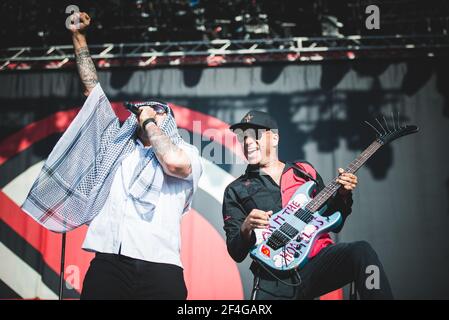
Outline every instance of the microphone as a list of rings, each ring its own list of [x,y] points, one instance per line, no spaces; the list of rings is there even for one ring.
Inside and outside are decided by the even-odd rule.
[[[123,104],[126,109],[128,109],[128,110],[136,115],[139,115],[140,111],[139,113],[139,108],[134,104],[130,102],[124,102]]]

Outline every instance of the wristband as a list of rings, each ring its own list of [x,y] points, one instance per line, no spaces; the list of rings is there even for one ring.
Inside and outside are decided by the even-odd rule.
[[[155,124],[157,127],[157,124],[154,118],[149,118],[145,120],[142,125],[142,127],[145,131],[146,125],[147,125],[151,122]]]

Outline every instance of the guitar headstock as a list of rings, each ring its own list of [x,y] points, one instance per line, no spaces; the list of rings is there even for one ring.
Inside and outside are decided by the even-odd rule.
[[[364,122],[376,131],[377,141],[383,144],[387,144],[403,136],[404,136],[419,132],[419,128],[415,125],[399,125],[399,113],[397,117],[397,122],[396,122],[393,114],[392,125],[390,120],[390,127],[384,115],[383,120],[383,124],[376,118],[377,127],[366,121]]]

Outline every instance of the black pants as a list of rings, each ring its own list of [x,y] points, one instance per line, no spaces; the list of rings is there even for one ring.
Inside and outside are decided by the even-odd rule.
[[[329,246],[321,250],[320,253],[310,260],[299,272],[299,277],[293,273],[287,276],[283,276],[281,280],[288,283],[298,283],[300,278],[301,284],[297,287],[288,286],[277,280],[259,267],[254,280],[256,283],[259,277],[258,283],[259,289],[256,294],[255,299],[259,300],[272,299],[313,299],[327,293],[342,287],[354,281],[356,289],[361,299],[393,299],[392,292],[387,278],[381,263],[376,253],[368,243],[360,240],[359,242],[338,244]]]
[[[175,265],[149,262],[126,257],[122,255],[97,253],[94,259],[92,260],[84,281],[81,299],[153,299],[184,300],[187,296],[187,291],[184,280],[183,271],[181,267]]]

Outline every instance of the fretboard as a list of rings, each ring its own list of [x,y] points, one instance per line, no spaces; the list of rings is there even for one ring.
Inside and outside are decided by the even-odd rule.
[[[334,194],[341,185],[335,181],[337,177],[330,183],[309,202],[306,207],[309,211],[314,212],[323,206]],[[368,147],[355,159],[349,164],[345,171],[351,173],[355,173],[375,152],[382,146],[382,142],[376,140]]]

